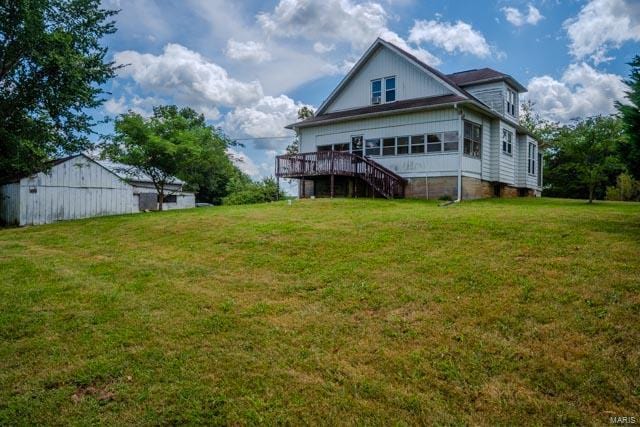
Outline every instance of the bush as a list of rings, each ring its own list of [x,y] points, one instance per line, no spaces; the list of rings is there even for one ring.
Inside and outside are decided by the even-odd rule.
[[[256,182],[251,180],[245,176],[234,178],[229,182],[228,189],[229,195],[223,198],[223,204],[228,205],[235,205],[261,203],[275,201],[284,197],[284,193],[280,191],[276,182],[272,176]]]
[[[606,196],[606,200],[627,201],[640,200],[640,182],[633,179],[629,173],[622,173],[617,177],[616,186],[611,186],[607,187]]]

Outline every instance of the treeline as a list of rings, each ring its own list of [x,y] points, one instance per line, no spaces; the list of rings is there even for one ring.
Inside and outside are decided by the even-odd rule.
[[[544,183],[543,196],[587,199],[591,202],[595,199],[620,200],[640,200],[640,55],[629,64],[632,69],[629,78],[626,82],[630,89],[627,93],[628,102],[624,104],[617,103],[618,113],[610,116],[599,116],[576,120],[564,125],[543,119],[535,111],[534,104],[529,102],[522,105],[521,122],[537,139],[544,154]]]

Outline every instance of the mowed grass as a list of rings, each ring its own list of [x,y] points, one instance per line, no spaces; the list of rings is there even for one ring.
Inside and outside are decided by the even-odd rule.
[[[473,201],[441,208],[434,202],[335,199],[236,207],[223,207],[82,220],[37,227],[0,230],[0,424],[275,424],[607,424],[610,416],[640,416],[640,204],[525,199]]]

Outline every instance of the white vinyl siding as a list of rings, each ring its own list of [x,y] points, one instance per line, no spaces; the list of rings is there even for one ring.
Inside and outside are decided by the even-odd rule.
[[[382,79],[383,103],[385,87],[384,77],[395,77],[395,100],[400,101],[409,99],[450,94],[450,90],[403,57],[385,47],[379,47],[369,60],[342,90],[338,96],[327,108],[326,113],[371,105],[371,82],[378,79]]]

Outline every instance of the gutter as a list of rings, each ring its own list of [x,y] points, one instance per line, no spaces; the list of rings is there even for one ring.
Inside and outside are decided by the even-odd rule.
[[[459,116],[459,158],[458,167],[457,190],[457,199],[453,202],[458,203],[462,200],[462,164],[464,145],[464,125],[463,121],[465,116],[462,108],[459,108],[457,102],[454,106],[454,109],[458,112]]]

